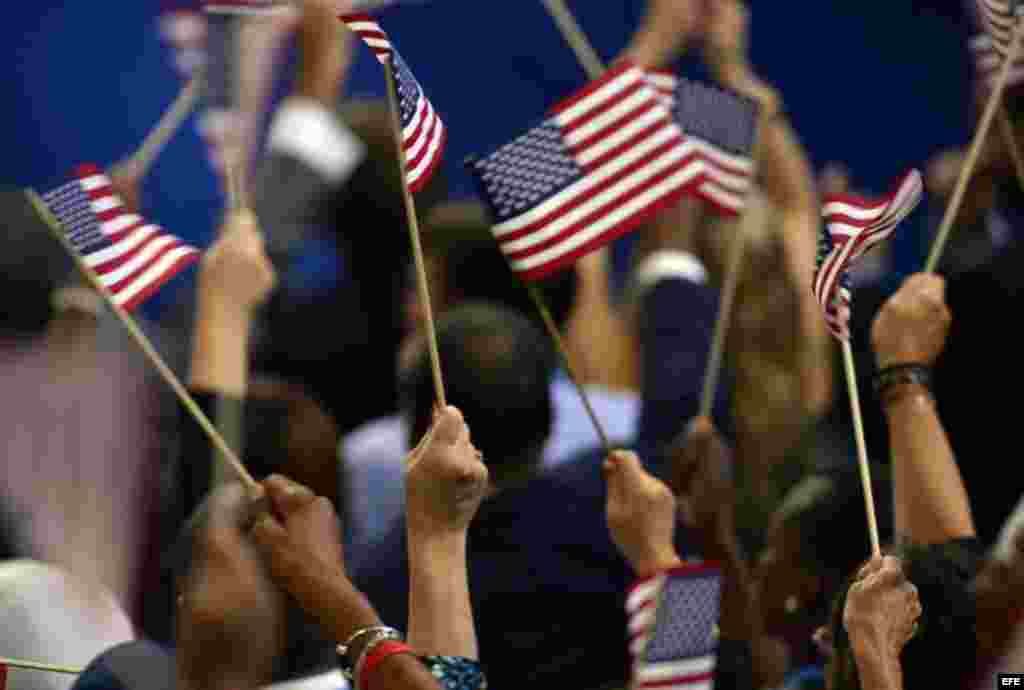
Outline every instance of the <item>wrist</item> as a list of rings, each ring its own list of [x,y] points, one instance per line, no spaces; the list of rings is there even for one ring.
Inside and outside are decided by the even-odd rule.
[[[447,569],[446,565],[460,559],[465,562],[467,550],[467,534],[465,530],[455,529],[444,530],[416,528],[410,526],[407,530],[407,538],[410,555],[410,567],[425,566],[432,568]]]
[[[310,597],[306,603],[310,613],[321,619],[322,626],[331,633],[333,639],[340,641],[347,640],[357,631],[363,628],[380,625],[380,618],[364,595],[354,587],[347,577],[335,576],[316,588],[323,595]]]
[[[238,329],[248,335],[249,326],[253,318],[254,307],[242,303],[228,295],[219,293],[216,289],[205,286],[200,279],[199,297],[197,307],[197,321],[204,321],[233,330]]]
[[[677,567],[683,563],[673,547],[668,546],[636,558],[630,559],[630,563],[638,577],[647,577]]]

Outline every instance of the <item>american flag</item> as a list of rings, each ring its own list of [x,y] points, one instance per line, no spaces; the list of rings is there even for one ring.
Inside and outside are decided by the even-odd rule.
[[[757,130],[759,107],[752,99],[712,86],[678,77],[668,72],[656,71],[648,74],[651,84],[666,101],[686,136],[687,142],[699,157],[704,167],[701,183],[694,188],[700,197],[724,214],[737,215],[743,211],[746,196],[754,180],[755,166],[752,156]]]
[[[992,87],[997,79],[1005,55],[1009,47],[1014,23],[1014,14],[1020,16],[1023,6],[1014,7],[1014,2],[1005,0],[971,0],[971,4],[976,11],[983,32],[973,37],[968,44],[977,74],[988,86]],[[1010,88],[1024,82],[1024,54],[1019,54],[1015,60],[1009,75],[1007,84]]]
[[[447,135],[444,124],[411,71],[377,21],[368,15],[345,15],[340,19],[368,45],[382,64],[393,70],[398,96],[402,134],[402,145],[405,151],[407,183],[411,191],[418,192],[426,185],[442,160]]]
[[[812,291],[823,310],[828,328],[838,338],[848,341],[851,298],[849,267],[863,254],[889,237],[898,225],[916,208],[922,197],[923,183],[919,171],[913,170],[904,175],[891,193],[879,200],[869,200],[849,195],[836,195],[825,198],[822,213],[825,222],[819,240],[816,272]]]
[[[683,134],[639,67],[625,62],[554,108],[546,121],[485,157],[468,163],[495,218],[493,232],[512,267],[524,280],[539,280],[631,230],[653,214],[677,201],[702,174],[703,167],[685,144]]]
[[[721,574],[715,566],[699,563],[686,565],[647,579],[637,584],[629,594],[626,605],[627,610],[630,653],[633,660],[633,688],[708,690],[712,689],[718,640],[717,636],[721,591]]]
[[[135,214],[127,212],[111,187],[110,181],[95,165],[82,165],[76,172],[76,179],[42,196],[43,201],[60,223],[70,244],[109,292],[115,304],[129,311],[140,304],[181,271],[199,258],[199,251]]]

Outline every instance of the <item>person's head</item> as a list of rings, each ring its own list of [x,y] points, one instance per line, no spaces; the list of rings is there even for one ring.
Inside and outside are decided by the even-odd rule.
[[[961,688],[968,687],[976,668],[976,625],[975,602],[969,586],[973,573],[970,555],[955,543],[926,546],[902,546],[895,549],[906,577],[917,589],[922,611],[916,632],[903,649],[900,658],[906,690],[920,690],[937,687]],[[851,575],[835,598],[829,630],[832,652],[828,663],[827,678],[829,690],[858,690],[860,685],[850,640],[843,623],[846,598],[852,579]]]
[[[424,259],[427,271],[431,303],[436,316],[469,301],[484,301],[503,306],[526,316],[543,327],[541,316],[522,280],[513,272],[490,231],[490,224],[483,206],[473,202],[452,202],[438,206],[429,216],[424,228]],[[577,272],[573,266],[535,284],[557,325],[564,330],[575,303],[577,287]],[[406,288],[406,329],[413,334],[422,333],[426,318],[425,307],[413,279]]]
[[[812,475],[801,481],[789,491],[771,518],[764,548],[758,560],[755,575],[767,633],[781,633],[798,621],[811,626],[824,622],[833,593],[870,551],[865,503],[858,473],[854,468],[844,468],[833,473]],[[877,467],[873,473],[873,488],[880,531],[884,540],[891,532],[891,511],[887,509],[888,477]]]
[[[175,550],[176,592],[175,637],[179,675],[202,686],[213,681],[263,684],[310,675],[328,668],[333,656],[333,646],[322,638],[318,629],[273,581],[267,566],[248,533],[252,515],[251,505],[242,484],[228,483],[211,493],[186,524]]]
[[[437,332],[440,362],[448,403],[461,411],[471,431],[473,443],[483,454],[493,482],[500,484],[502,479],[522,474],[538,463],[551,428],[553,415],[550,394],[550,381],[554,359],[552,349],[537,327],[524,316],[509,309],[483,303],[469,303],[453,310],[439,320]],[[415,445],[432,423],[435,395],[429,351],[423,346],[403,381],[403,409],[411,421],[410,448]]]

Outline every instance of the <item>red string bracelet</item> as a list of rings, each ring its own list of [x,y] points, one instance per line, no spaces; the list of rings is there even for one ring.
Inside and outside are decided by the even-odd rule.
[[[414,654],[413,648],[405,643],[393,640],[385,640],[374,646],[367,655],[359,674],[359,690],[368,690],[368,681],[371,676],[373,671],[388,657],[398,654]]]

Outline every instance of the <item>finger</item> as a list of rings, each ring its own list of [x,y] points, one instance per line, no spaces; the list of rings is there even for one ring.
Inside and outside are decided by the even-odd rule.
[[[436,424],[437,430],[435,436],[438,441],[449,443],[455,443],[469,437],[469,430],[460,411],[453,406],[448,406],[442,411]]]
[[[263,482],[271,501],[273,508],[280,517],[286,520],[296,511],[311,503],[316,497],[315,493],[306,487],[285,477],[274,474]]]
[[[274,517],[269,514],[264,514],[256,520],[253,526],[250,530],[250,534],[254,542],[260,547],[268,551],[272,551],[279,548],[283,544],[289,541],[289,535],[285,529]]]
[[[855,580],[862,580],[866,577],[876,572],[882,568],[883,559],[879,558],[872,558],[861,566],[858,570]]]

